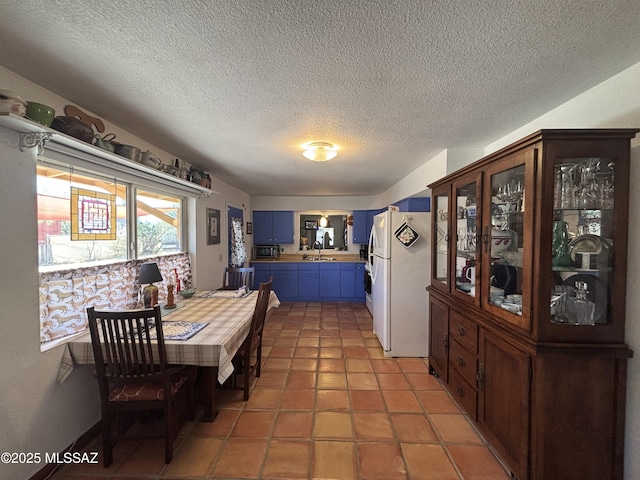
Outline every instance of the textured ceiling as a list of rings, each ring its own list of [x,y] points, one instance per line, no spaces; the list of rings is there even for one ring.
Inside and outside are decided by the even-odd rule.
[[[202,167],[224,181],[254,195],[366,195],[380,193],[445,148],[482,147],[615,74],[640,61],[640,11],[636,0],[496,0],[225,0],[113,0],[106,2],[60,0],[19,0],[0,4],[0,64],[177,156]],[[313,163],[301,157],[301,144],[311,141],[328,141],[340,146],[339,155],[331,162]]]

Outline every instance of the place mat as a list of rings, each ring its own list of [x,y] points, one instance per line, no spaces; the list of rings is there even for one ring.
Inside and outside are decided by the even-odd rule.
[[[174,308],[166,308],[166,304],[162,305],[161,306],[161,316],[165,317],[164,316],[174,312],[178,309],[183,307],[184,305],[185,304],[176,303]]]
[[[198,322],[176,321],[163,321],[162,323],[164,336],[165,340],[187,340],[193,336],[209,324],[209,322]],[[150,338],[155,339],[156,335],[155,331],[150,333]]]
[[[251,294],[251,290],[238,289],[240,290],[213,290],[202,294],[197,296],[200,298],[243,298]]]

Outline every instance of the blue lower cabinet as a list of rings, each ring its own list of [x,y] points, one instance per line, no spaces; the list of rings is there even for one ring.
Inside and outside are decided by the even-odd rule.
[[[260,284],[268,281],[271,275],[271,265],[263,263],[251,263],[250,265],[255,268],[254,280],[254,284],[252,288],[257,290]]]
[[[319,291],[321,299],[326,298],[341,298],[340,277],[340,263],[331,263],[329,264],[325,263],[320,266],[320,286]]]
[[[365,265],[360,263],[355,264],[356,268],[355,279],[355,297],[364,301],[366,293],[365,292],[364,280],[365,278]]]
[[[255,268],[254,290],[258,288],[260,282],[267,282],[269,277],[273,276],[273,289],[281,301],[295,301],[318,302],[322,301],[349,302],[364,302],[365,298],[364,287],[364,264],[352,262],[337,262],[333,263],[317,262],[254,262],[250,264]]]
[[[273,277],[273,289],[281,301],[293,301],[297,300],[299,295],[298,282],[298,263],[275,263],[271,265],[271,273]]]
[[[299,265],[298,280],[298,289],[299,299],[302,301],[317,301],[319,297],[319,265],[315,263],[302,263]]]
[[[356,286],[355,282],[356,274],[356,264],[342,264],[340,271],[340,293],[341,297],[356,297]]]

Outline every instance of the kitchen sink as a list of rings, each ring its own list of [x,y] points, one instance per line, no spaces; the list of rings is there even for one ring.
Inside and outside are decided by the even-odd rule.
[[[307,258],[303,260],[308,261],[334,261],[338,259],[331,257],[322,257],[319,259],[316,257],[307,257]]]

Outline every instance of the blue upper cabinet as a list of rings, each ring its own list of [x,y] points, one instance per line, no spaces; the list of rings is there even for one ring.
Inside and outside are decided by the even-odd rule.
[[[254,244],[260,245],[263,244],[294,244],[294,216],[293,211],[254,211],[253,216]]]
[[[254,224],[253,226],[254,244],[273,244],[273,217],[272,212],[262,211],[253,211],[253,220]]]
[[[274,243],[281,244],[294,244],[294,211],[273,211],[273,223]]]
[[[352,244],[364,244],[368,243],[369,237],[369,233],[367,230],[367,211],[363,210],[354,210],[353,215]]]
[[[407,198],[395,203],[401,212],[430,212],[430,197],[418,197],[414,198]]]

